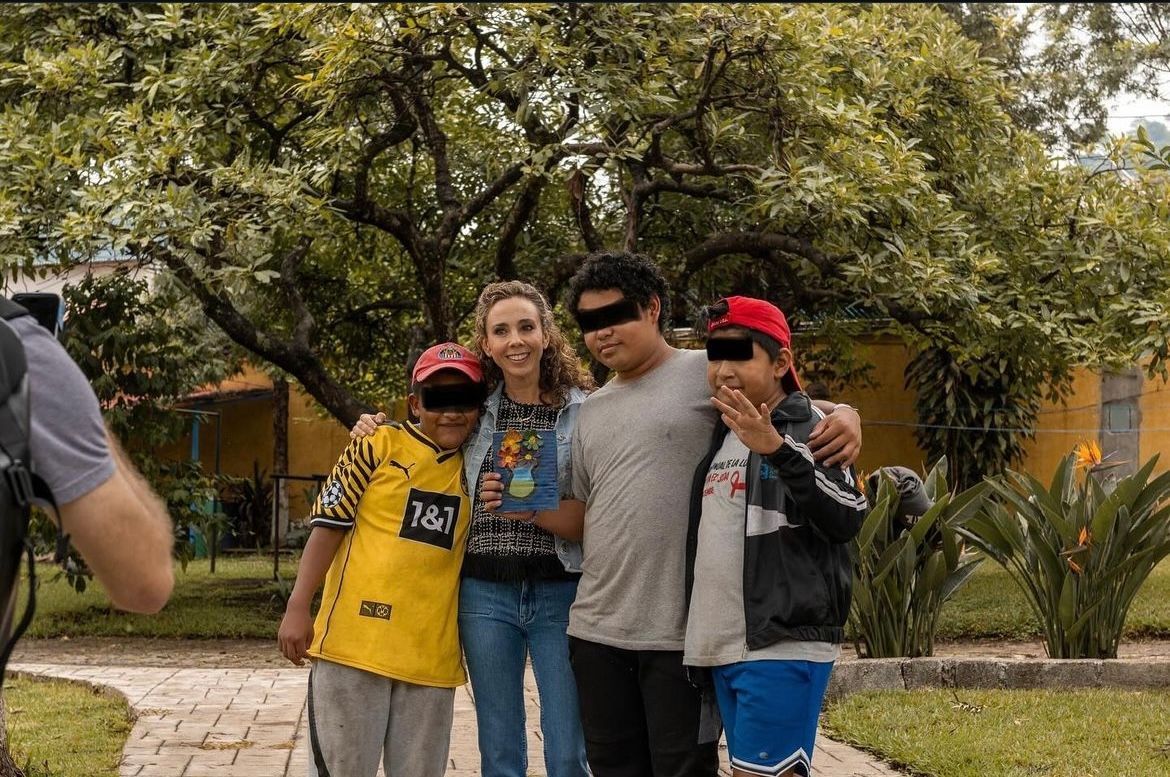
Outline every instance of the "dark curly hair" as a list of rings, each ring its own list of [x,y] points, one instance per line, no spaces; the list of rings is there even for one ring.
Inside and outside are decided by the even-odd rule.
[[[504,378],[499,366],[484,352],[483,343],[487,336],[487,315],[495,304],[508,298],[522,298],[532,303],[538,311],[541,328],[548,341],[541,358],[539,384],[542,394],[556,398],[561,404],[566,401],[571,388],[576,387],[588,393],[595,388],[592,376],[582,369],[578,355],[569,345],[553,318],[551,307],[543,294],[531,284],[520,281],[501,281],[488,284],[479,295],[475,312],[475,339],[473,350],[480,358],[489,391],[493,390]]]
[[[646,257],[640,254],[624,252],[597,252],[589,255],[568,283],[566,303],[570,314],[577,318],[579,300],[584,291],[620,290],[625,298],[636,303],[643,309],[647,308],[652,297],[658,297],[661,307],[658,323],[660,330],[665,331],[670,318],[670,302],[666,280],[657,266]]]

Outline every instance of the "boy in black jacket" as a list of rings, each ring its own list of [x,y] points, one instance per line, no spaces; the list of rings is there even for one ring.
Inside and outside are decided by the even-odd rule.
[[[818,717],[849,609],[852,573],[847,544],[859,530],[868,505],[855,485],[853,472],[817,465],[806,444],[809,433],[822,416],[800,389],[790,348],[790,333],[784,314],[770,302],[746,297],[728,297],[709,309],[708,376],[714,405],[723,414],[709,450],[696,473],[692,493],[687,561],[688,614],[684,663],[710,669],[735,775],[809,775]]]

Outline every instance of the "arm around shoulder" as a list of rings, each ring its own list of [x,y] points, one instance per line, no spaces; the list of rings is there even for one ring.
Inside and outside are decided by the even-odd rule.
[[[842,468],[852,466],[860,454],[862,442],[861,416],[855,407],[842,403],[835,403],[825,400],[812,400],[813,405],[826,415],[815,427],[808,438],[808,444],[816,460],[826,466]]]
[[[115,464],[114,474],[100,485],[70,502],[60,505],[62,523],[72,542],[107,592],[113,604],[120,609],[142,613],[158,612],[169,599],[174,583],[172,557],[173,525],[163,502],[151,489],[111,435],[109,441]]]

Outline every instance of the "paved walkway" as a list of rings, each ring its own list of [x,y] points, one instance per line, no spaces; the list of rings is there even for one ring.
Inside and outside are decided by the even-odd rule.
[[[290,667],[283,669],[186,669],[19,663],[10,667],[13,671],[78,680],[112,687],[123,693],[138,716],[124,750],[120,777],[302,777],[306,774],[307,740],[305,713],[307,670]],[[816,777],[891,777],[898,774],[854,749],[820,737],[814,758]],[[457,692],[448,775],[479,777],[473,702],[466,685]],[[525,691],[528,710],[530,775],[544,775],[539,732],[539,715],[534,680],[529,672]]]

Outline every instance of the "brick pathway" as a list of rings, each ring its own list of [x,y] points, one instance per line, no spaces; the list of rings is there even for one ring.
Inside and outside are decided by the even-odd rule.
[[[13,671],[72,679],[113,687],[125,695],[138,716],[125,748],[120,777],[304,777],[306,770],[305,690],[308,670],[290,667],[283,669],[190,669],[64,665],[23,663],[10,666]],[[893,777],[899,774],[850,747],[820,737],[814,759],[816,777]],[[479,777],[473,703],[466,685],[457,692],[448,775]],[[528,709],[530,775],[543,775],[535,685],[530,672],[525,690]]]

